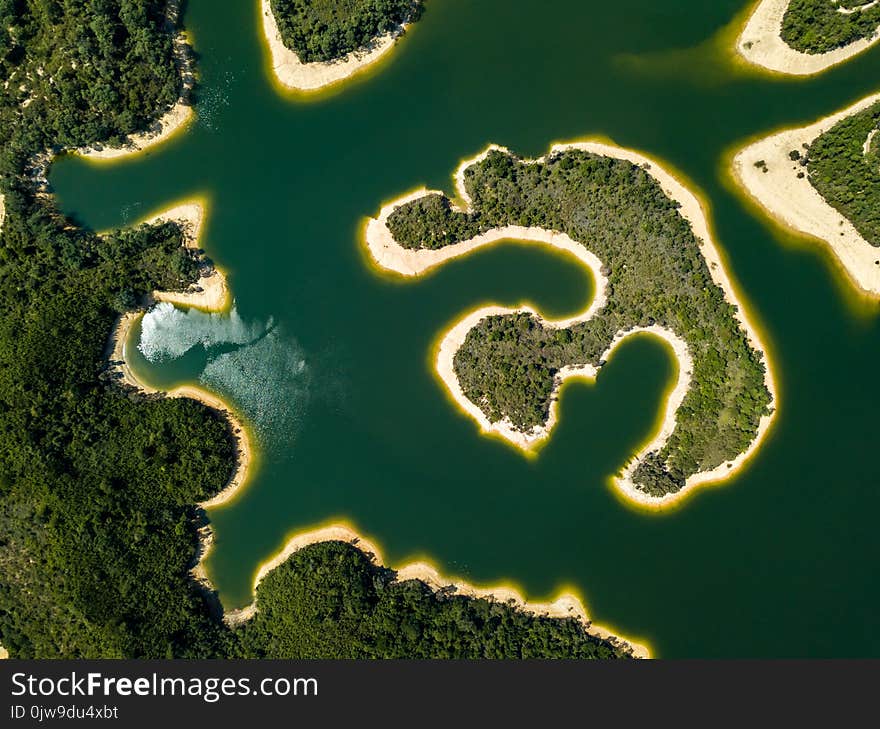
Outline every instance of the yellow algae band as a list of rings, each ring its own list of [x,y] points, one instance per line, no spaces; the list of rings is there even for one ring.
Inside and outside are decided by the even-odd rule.
[[[255,453],[251,433],[239,414],[219,397],[200,387],[185,384],[163,393],[169,397],[185,397],[194,399],[221,413],[227,421],[236,443],[236,453],[233,472],[229,480],[217,494],[197,506],[207,509],[228,503],[238,494],[255,467]],[[229,308],[231,301],[224,274],[214,267],[209,274],[199,280],[193,292],[153,292],[149,299],[155,301],[167,301],[212,312],[222,312]],[[112,331],[107,347],[111,368],[124,383],[146,394],[162,392],[137,378],[126,360],[126,345],[132,326],[143,316],[142,312],[128,312],[118,318]],[[184,246],[197,249],[205,217],[206,202],[197,199],[183,202],[145,218],[141,223],[175,222],[180,226],[184,237]],[[204,527],[200,532],[199,559],[192,572],[197,581],[208,584],[203,562],[214,538],[209,527]]]
[[[839,122],[879,102],[879,93],[867,97],[845,109],[804,127],[785,129],[753,142],[735,153],[731,165],[734,180],[761,208],[772,220],[793,231],[824,242],[842,266],[848,277],[860,290],[872,296],[880,296],[880,248],[871,245],[857,230],[852,223],[826,201],[811,183],[804,167],[791,159],[789,153],[793,150],[802,151]]]
[[[549,602],[528,602],[519,591],[509,586],[479,587],[460,580],[455,580],[442,576],[434,566],[419,560],[394,569],[397,581],[418,580],[423,582],[436,592],[450,587],[454,588],[457,594],[477,599],[486,599],[504,603],[512,603],[515,608],[539,617],[560,618],[572,618],[578,621],[587,633],[599,639],[622,643],[631,650],[635,658],[651,658],[650,651],[645,644],[628,639],[615,632],[591,622],[582,600],[571,593],[562,594]],[[251,619],[257,612],[256,591],[263,579],[297,552],[314,544],[331,541],[345,542],[357,548],[367,556],[373,564],[389,566],[382,557],[380,549],[374,541],[361,535],[349,524],[342,522],[335,522],[331,524],[299,533],[289,538],[281,551],[258,568],[253,584],[254,602],[243,608],[227,612],[223,618],[231,626],[239,625]]]
[[[555,328],[585,322],[597,314],[607,303],[608,281],[598,257],[565,234],[534,227],[507,226],[493,229],[470,239],[435,249],[406,249],[396,241],[388,226],[389,216],[400,206],[427,196],[441,193],[422,189],[382,206],[378,217],[369,220],[365,228],[365,241],[370,257],[379,268],[409,277],[418,276],[452,259],[503,239],[518,239],[569,251],[591,271],[596,281],[596,296],[588,308],[574,317],[557,321],[543,319],[531,308],[483,307],[467,314],[456,322],[442,335],[436,349],[435,368],[447,391],[460,408],[477,422],[482,432],[501,437],[527,453],[547,437],[558,419],[557,410],[559,388],[567,378],[596,378],[599,368],[591,365],[563,368],[555,378],[547,423],[528,432],[517,429],[507,418],[492,423],[484,412],[465,395],[453,365],[454,358],[470,331],[486,317],[524,312],[533,315],[545,326]],[[527,164],[541,164],[551,156],[569,150],[577,150],[628,161],[646,170],[660,185],[665,195],[680,204],[679,212],[690,225],[696,238],[704,242],[699,249],[705,259],[713,282],[721,288],[727,301],[735,307],[735,315],[749,342],[763,359],[765,383],[771,397],[769,412],[761,417],[755,436],[749,446],[735,457],[711,469],[690,475],[680,490],[660,496],[651,495],[638,488],[632,479],[640,458],[665,446],[676,426],[676,415],[691,385],[693,362],[687,343],[670,329],[656,325],[639,327],[618,333],[599,361],[605,362],[621,342],[631,336],[646,333],[659,337],[670,346],[678,361],[678,377],[675,385],[667,397],[664,416],[658,432],[633,457],[627,466],[614,479],[615,486],[627,500],[646,507],[663,508],[679,502],[700,486],[725,480],[740,469],[766,436],[776,411],[776,389],[765,348],[736,293],[714,241],[704,209],[697,197],[659,163],[641,153],[597,140],[552,145],[549,156],[523,162]],[[460,204],[452,206],[458,212],[472,212],[472,202],[465,186],[465,169],[482,161],[494,150],[510,154],[506,148],[491,145],[476,157],[462,161],[454,175],[455,188]]]
[[[736,41],[736,49],[740,56],[750,63],[776,73],[801,76],[815,75],[846,61],[870,48],[880,40],[880,27],[870,36],[824,53],[804,53],[789,46],[782,38],[782,24],[791,0],[759,0]]]
[[[272,76],[283,88],[290,91],[307,93],[320,91],[336,85],[356,75],[360,74],[388,55],[410,24],[406,23],[394,30],[374,40],[368,48],[352,52],[339,59],[331,61],[303,63],[295,52],[287,47],[284,43],[269,0],[260,0],[259,8],[261,17],[262,37],[267,47]]]

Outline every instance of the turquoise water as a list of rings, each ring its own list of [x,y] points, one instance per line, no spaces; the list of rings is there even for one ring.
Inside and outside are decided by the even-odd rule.
[[[559,0],[540,3],[446,0],[429,3],[425,15],[378,71],[330,95],[306,100],[279,94],[269,81],[258,33],[256,2],[191,0],[185,17],[199,55],[198,120],[184,135],[128,162],[99,165],[63,158],[49,175],[63,211],[95,230],[125,224],[187,196],[205,195],[211,204],[203,244],[228,275],[239,323],[163,310],[151,322],[170,327],[153,342],[199,343],[181,356],[149,361],[130,346],[134,369],[158,386],[198,380],[224,395],[253,421],[261,446],[260,468],[239,499],[210,513],[218,537],[207,567],[227,608],[250,602],[253,573],[294,532],[342,518],[379,543],[392,566],[426,555],[444,572],[480,583],[513,582],[535,599],[569,588],[583,596],[594,619],[647,642],[659,656],[880,656],[874,609],[878,600],[877,467],[872,461],[880,388],[875,386],[880,347],[877,305],[858,300],[821,249],[777,231],[739,198],[726,176],[725,161],[733,147],[761,132],[818,118],[878,89],[880,51],[874,50],[814,80],[792,80],[746,71],[721,52],[720,34],[745,7],[739,0],[607,3]],[[521,244],[503,244],[449,264],[419,280],[402,281],[376,273],[364,260],[361,227],[383,203],[421,184],[451,191],[450,176],[460,160],[496,141],[527,157],[544,153],[552,142],[600,134],[663,159],[690,179],[710,202],[714,227],[733,276],[766,334],[780,389],[780,411],[768,441],[745,470],[722,486],[701,491],[677,511],[642,513],[617,499],[608,480],[651,433],[676,366],[663,345],[645,337],[625,343],[594,385],[574,381],[563,389],[560,424],[536,460],[479,434],[475,424],[451,405],[431,366],[432,346],[443,329],[478,304],[529,302],[551,317],[580,311],[593,295],[592,279],[572,259]]]

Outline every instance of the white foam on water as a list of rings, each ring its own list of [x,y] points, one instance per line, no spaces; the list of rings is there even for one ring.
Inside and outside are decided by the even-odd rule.
[[[257,341],[230,352],[225,352],[209,360],[199,380],[211,389],[231,395],[237,407],[256,428],[266,450],[275,455],[285,455],[284,447],[292,444],[302,422],[309,399],[310,374],[303,352],[296,341],[274,329]]]
[[[179,358],[194,347],[200,345],[207,350],[214,346],[226,344],[243,345],[256,341],[271,328],[272,323],[245,322],[234,307],[228,314],[210,313],[194,309],[181,310],[168,302],[161,302],[143,316],[138,348],[148,361],[153,362]]]
[[[153,307],[143,318],[138,348],[149,361],[155,363],[177,359],[194,347],[202,346],[207,354],[207,363],[197,378],[200,382],[226,399],[251,422],[266,454],[283,457],[299,430],[309,398],[310,373],[303,350],[294,339],[273,325],[273,321],[245,321],[234,307],[228,314],[210,313],[193,309],[183,310],[166,301]]]

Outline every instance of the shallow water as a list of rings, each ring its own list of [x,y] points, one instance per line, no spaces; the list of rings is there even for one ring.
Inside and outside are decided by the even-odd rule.
[[[218,540],[207,567],[227,608],[249,603],[254,571],[293,533],[339,517],[378,542],[392,566],[425,555],[445,573],[483,584],[510,580],[535,599],[569,587],[583,596],[594,619],[648,642],[660,656],[880,656],[880,633],[876,632],[878,472],[872,461],[880,390],[875,384],[880,351],[878,306],[858,299],[818,247],[778,232],[732,191],[723,165],[732,147],[761,132],[818,118],[878,89],[880,48],[808,82],[744,70],[722,51],[727,26],[745,7],[741,0],[605,3],[579,0],[436,2],[377,72],[317,100],[281,96],[270,83],[258,34],[256,0],[191,0],[185,17],[200,57],[199,120],[183,136],[131,161],[110,165],[60,159],[50,177],[64,211],[95,230],[128,223],[184,197],[203,193],[211,202],[203,244],[229,275],[238,321],[166,311],[153,315],[152,362],[131,346],[134,370],[157,386],[198,380],[226,396],[252,421],[262,448],[259,470],[238,500],[211,512]],[[362,220],[388,200],[421,184],[451,191],[450,175],[460,161],[494,141],[526,156],[542,154],[552,142],[599,134],[664,159],[687,176],[710,201],[715,231],[742,293],[766,333],[780,389],[780,412],[767,442],[745,471],[719,487],[703,490],[671,513],[643,513],[617,499],[608,480],[651,433],[676,367],[663,345],[645,337],[627,342],[592,386],[581,381],[564,386],[559,425],[537,459],[527,459],[498,440],[478,436],[475,424],[453,407],[431,369],[431,350],[441,330],[478,304],[530,302],[551,317],[580,311],[593,294],[591,277],[569,258],[519,244],[503,244],[451,263],[419,280],[405,282],[375,273],[363,259]]]

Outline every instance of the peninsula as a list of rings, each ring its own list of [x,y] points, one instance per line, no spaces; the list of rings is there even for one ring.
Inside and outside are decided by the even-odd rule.
[[[411,612],[438,627],[466,612],[477,618],[477,639],[458,635],[452,640],[459,645],[444,656],[481,658],[510,657],[511,643],[523,641],[523,648],[516,649],[520,658],[537,649],[539,635],[552,636],[567,643],[570,658],[650,658],[647,646],[623,638],[591,622],[580,599],[566,593],[547,603],[527,602],[517,590],[502,585],[484,588],[444,577],[431,564],[416,561],[396,569],[386,567],[378,547],[345,523],[336,523],[297,534],[289,539],[282,550],[258,569],[254,584],[255,601],[244,608],[226,614],[226,621],[241,637],[245,646],[257,635],[277,632],[274,624],[290,620],[290,595],[322,576],[316,573],[315,555],[358,566],[372,576],[370,587],[358,597],[365,605],[360,611],[367,626],[358,628],[380,637],[382,643],[398,643],[393,657],[430,657],[414,632],[404,630],[402,636],[392,640],[391,635],[399,627],[381,614],[395,601],[409,603]],[[307,595],[303,595],[304,618],[311,622],[321,615],[322,607],[316,610],[305,602]],[[276,657],[277,643],[261,637],[261,642],[271,649],[258,651],[259,657]],[[375,649],[363,644],[345,657],[365,657]],[[325,655],[330,646],[316,645],[304,653],[317,656]],[[288,648],[284,655],[295,654],[304,647],[297,637],[295,649]],[[298,634],[291,631],[285,642]],[[287,601],[278,603],[281,595]]]
[[[880,155],[877,133],[880,122],[880,94],[873,94],[838,112],[807,126],[783,130],[751,143],[735,154],[732,164],[734,178],[740,186],[773,220],[794,231],[823,241],[842,266],[851,281],[862,291],[873,296],[880,295]]]
[[[880,40],[880,4],[871,0],[759,0],[736,42],[736,50],[746,61],[774,72],[795,75],[813,75],[839,64],[868,49]]]
[[[336,84],[361,72],[388,54],[409,25],[419,19],[422,7],[421,0],[359,0],[343,2],[339,0],[259,0],[263,35],[267,44],[273,76],[285,89],[301,92],[313,92]]]
[[[596,141],[553,146],[547,157],[526,161],[495,145],[460,165],[454,177],[460,206],[440,192],[423,190],[387,204],[367,225],[365,236],[370,255],[380,267],[411,277],[484,245],[511,238],[567,249],[594,273],[597,293],[587,310],[567,320],[549,321],[530,309],[482,308],[465,316],[441,338],[435,368],[454,399],[482,428],[526,450],[547,437],[556,419],[557,392],[568,377],[595,377],[619,343],[635,333],[648,332],[668,342],[679,361],[678,381],[667,400],[663,426],[615,479],[623,495],[645,506],[666,506],[701,484],[725,479],[739,468],[765,435],[775,410],[775,389],[764,348],[727,275],[698,199],[661,165],[636,152]]]

